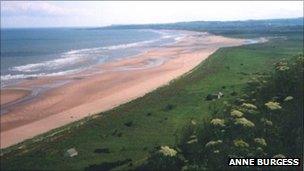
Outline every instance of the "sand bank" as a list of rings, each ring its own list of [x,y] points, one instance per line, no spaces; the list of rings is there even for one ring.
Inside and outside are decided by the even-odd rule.
[[[31,91],[23,89],[5,89],[1,91],[1,106],[7,104],[11,102],[13,102],[25,97],[25,96],[29,95]]]
[[[18,85],[19,88],[28,89],[65,82],[64,84],[51,88],[32,99],[7,108],[8,112],[1,116],[1,149],[43,133],[96,113],[108,110],[114,107],[144,95],[153,90],[168,83],[172,80],[190,71],[220,47],[244,45],[244,40],[227,38],[218,36],[193,32],[189,32],[189,35],[175,44],[153,49],[134,57],[108,63],[95,67],[94,72],[90,70],[74,75],[47,78],[43,77],[36,79],[24,81]],[[1,93],[1,99],[8,99],[8,95]]]

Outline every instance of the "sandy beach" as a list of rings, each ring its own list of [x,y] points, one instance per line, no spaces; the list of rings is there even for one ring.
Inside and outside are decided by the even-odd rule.
[[[0,104],[3,105],[7,104],[11,102],[17,101],[17,100],[21,99],[30,94],[30,91],[29,90],[19,89],[8,89],[1,91],[1,102]]]
[[[245,40],[228,38],[202,33],[190,32],[187,36],[175,44],[159,48],[155,48],[133,57],[107,63],[97,66],[93,69],[72,75],[51,77],[41,77],[36,79],[26,80],[13,87],[1,90],[1,110],[6,111],[1,116],[1,148],[5,148],[48,131],[78,120],[90,115],[105,111],[134,99],[138,98],[159,87],[167,84],[172,80],[190,71],[214,52],[221,47],[234,46],[243,45]]]

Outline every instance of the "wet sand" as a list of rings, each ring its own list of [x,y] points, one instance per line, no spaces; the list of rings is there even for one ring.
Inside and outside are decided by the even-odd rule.
[[[31,93],[31,91],[30,90],[20,89],[6,89],[2,91],[1,92],[1,106],[9,103],[12,102],[16,101],[23,98]]]
[[[153,90],[168,83],[172,80],[190,71],[220,47],[244,45],[244,40],[228,38],[206,34],[190,32],[188,36],[177,43],[173,45],[153,49],[134,57],[108,63],[95,67],[94,70],[90,70],[77,74],[65,76],[49,77],[43,77],[31,80],[27,80],[19,84],[18,88],[28,89],[30,90],[38,87],[43,89],[43,93],[39,93],[33,98],[5,108],[7,112],[1,116],[1,148],[7,147],[38,135],[48,131],[78,120],[90,115],[105,111],[134,99],[140,97]],[[8,95],[1,92],[1,99],[8,99]],[[11,95],[15,92],[11,92]]]

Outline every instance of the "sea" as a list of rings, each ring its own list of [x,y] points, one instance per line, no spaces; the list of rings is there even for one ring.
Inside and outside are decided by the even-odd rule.
[[[1,29],[1,88],[13,85],[25,79],[49,76],[57,76],[76,73],[106,62],[114,60],[118,60],[134,56],[152,48],[173,44],[185,36],[185,33],[180,31],[131,29],[127,30],[117,29],[112,30],[84,28],[33,28],[29,29]]]

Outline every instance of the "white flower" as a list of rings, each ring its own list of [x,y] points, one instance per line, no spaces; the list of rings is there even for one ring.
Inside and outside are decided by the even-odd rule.
[[[198,139],[196,138],[194,139],[192,139],[187,142],[187,144],[197,143],[198,141]]]
[[[289,67],[287,66],[287,62],[284,62],[282,61],[276,64],[276,70],[281,71],[285,71],[289,70]]]
[[[254,141],[259,145],[263,146],[267,146],[267,144],[264,138],[255,138]]]
[[[241,118],[236,118],[235,123],[233,124],[240,125],[241,125],[245,127],[253,127],[256,125],[254,123],[247,119],[243,117]]]
[[[293,100],[293,97],[291,96],[287,96],[284,100],[284,101],[288,101]]]
[[[289,70],[289,67],[287,66],[279,66],[278,65],[277,70],[281,71],[285,71]]]
[[[196,135],[192,135],[191,134],[190,139],[187,143],[188,144],[190,144],[198,142],[197,136]]]
[[[282,108],[280,105],[280,103],[271,101],[270,101],[266,103],[265,102],[265,106],[266,106],[271,110],[277,110]]]
[[[231,111],[230,115],[234,117],[242,117],[243,115],[244,114],[240,111],[238,110],[234,110],[232,111]]]
[[[218,150],[214,150],[213,153],[217,154],[221,151]]]
[[[271,158],[287,158],[282,154],[276,154],[278,155],[275,155]]]
[[[234,145],[234,146],[238,147],[243,148],[249,147],[249,144],[242,140],[242,139],[238,139],[233,141]]]
[[[195,120],[191,120],[191,124],[194,125],[196,125],[197,124]]]
[[[242,106],[243,107],[247,109],[251,109],[255,110],[258,108],[254,105],[249,103],[243,103]]]
[[[215,126],[219,126],[224,127],[225,125],[225,121],[223,119],[215,118],[216,119],[212,119],[210,123]]]
[[[168,156],[172,157],[176,155],[177,153],[177,151],[173,149],[168,147],[169,146],[161,146],[161,149],[158,151],[161,153],[165,156]]]
[[[268,120],[264,118],[262,118],[261,121],[264,125],[268,126],[272,126],[273,125],[272,121]]]
[[[221,144],[222,143],[224,142],[221,140],[217,140],[215,141],[210,141],[207,143],[206,143],[205,147],[209,147]]]
[[[190,138],[191,139],[197,138],[197,136],[195,135],[191,135]]]
[[[256,149],[258,152],[263,152],[263,148],[259,147]]]

